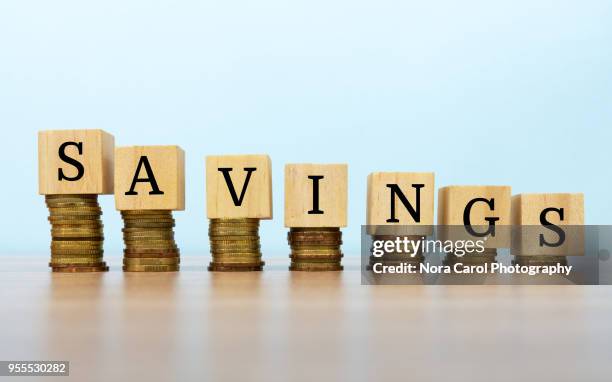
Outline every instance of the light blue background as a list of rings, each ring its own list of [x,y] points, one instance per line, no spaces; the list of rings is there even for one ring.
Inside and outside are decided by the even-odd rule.
[[[314,0],[122,1],[1,0],[0,5],[0,125],[2,133],[2,223],[0,245],[3,253],[47,253],[50,233],[43,198],[37,195],[36,131],[46,129],[100,127],[114,134],[118,145],[177,144],[185,148],[187,163],[187,211],[177,213],[177,239],[185,253],[207,255],[203,157],[208,154],[269,153],[273,162],[275,219],[262,225],[264,256],[286,256],[288,252],[283,225],[283,165],[298,162],[345,162],[349,164],[349,228],[345,229],[347,253],[358,255],[360,226],[365,220],[366,176],[371,171],[435,171],[437,186],[453,184],[510,184],[515,192],[585,192],[587,224],[612,224],[610,158],[612,131],[612,1],[513,0],[509,1],[402,1]],[[118,255],[122,247],[119,215],[114,210],[112,195],[102,199],[108,254]]]

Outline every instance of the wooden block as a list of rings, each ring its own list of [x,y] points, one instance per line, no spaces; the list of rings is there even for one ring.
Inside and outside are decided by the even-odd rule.
[[[223,156],[206,156],[206,176],[207,214],[208,218],[249,218],[272,219],[272,176],[270,156],[265,155],[227,155]]]
[[[512,197],[512,223],[518,227],[514,230],[512,245],[512,254],[525,256],[536,255],[580,256],[584,254],[584,195],[580,193],[543,193],[539,194],[520,194]],[[559,232],[543,225],[547,223],[557,226],[564,232]]]
[[[39,195],[57,194],[113,194],[114,139],[112,135],[102,130],[82,129],[84,130],[57,130],[39,131],[38,136]]]
[[[185,162],[184,151],[178,146],[131,146],[131,147],[118,147],[115,152],[116,162],[114,177],[115,177],[115,204],[117,210],[185,210]]]
[[[344,164],[286,164],[285,169],[285,227],[347,227],[347,208],[348,166]]]
[[[428,235],[432,233],[434,221],[434,173],[388,172],[378,172],[368,175],[367,196],[367,215],[366,219],[369,234],[401,234]],[[402,227],[396,229],[391,227]]]
[[[439,235],[442,240],[486,240],[486,248],[506,248],[510,246],[511,212],[511,186],[448,186],[439,189],[438,196],[438,219]],[[496,226],[494,238],[490,235],[480,236],[488,231],[492,224]]]

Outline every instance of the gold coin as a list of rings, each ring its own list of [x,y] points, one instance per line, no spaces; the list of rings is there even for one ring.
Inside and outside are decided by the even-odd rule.
[[[77,257],[65,258],[52,257],[51,259],[50,266],[56,266],[64,264],[79,264],[91,266],[94,266],[98,264],[103,261],[103,256],[97,257],[89,257],[81,258]]]
[[[176,265],[180,263],[180,257],[167,257],[145,258],[134,258],[124,257],[123,261],[124,265],[128,266],[135,265]]]
[[[52,256],[61,255],[80,255],[84,256],[99,255],[101,256],[103,254],[103,250],[101,249],[52,249],[51,252]]]
[[[261,256],[249,257],[218,257],[214,256],[213,258],[213,262],[217,264],[227,264],[240,263],[258,264],[261,260]]]
[[[51,256],[52,259],[63,259],[78,258],[82,258],[97,259],[101,257],[101,255],[99,251],[97,253],[93,254],[84,254],[80,253],[76,254],[58,254],[52,253]]]
[[[109,270],[109,267],[104,263],[94,266],[52,266],[52,272],[70,273],[101,272],[105,272]]]
[[[122,228],[122,232],[125,234],[151,233],[172,233],[174,229],[166,227],[136,227],[134,228]]]
[[[130,265],[128,266],[124,266],[123,269],[126,272],[170,272],[179,271],[179,265]]]
[[[176,242],[173,240],[163,240],[165,241],[157,240],[151,240],[149,241],[125,241],[123,242],[127,245],[125,246],[136,247],[141,247],[145,246],[156,247],[165,247],[176,246]]]
[[[167,214],[171,215],[172,214],[172,210],[165,210],[159,209],[155,210],[151,209],[153,210],[123,210],[121,211],[121,215],[129,216],[130,215],[141,215],[160,214]]]
[[[66,223],[70,222],[72,224],[78,224],[79,222],[88,223],[92,223],[94,222],[101,223],[100,214],[96,215],[79,215],[53,216],[49,216],[47,219],[52,223],[50,224]]]
[[[154,218],[156,219],[140,219],[128,220],[124,220],[125,225],[134,225],[145,224],[156,223],[173,224],[175,223],[174,219]]]
[[[238,223],[258,223],[260,219],[256,218],[213,218],[209,221],[214,224],[231,223],[231,224]]]
[[[67,231],[59,232],[52,229],[51,234],[53,239],[60,238],[97,238],[102,239],[104,236],[101,231],[81,232],[65,232]]]
[[[96,214],[102,211],[98,205],[94,207],[61,207],[63,208],[49,207],[48,209],[52,215],[64,215],[87,214]]]
[[[50,247],[53,248],[67,248],[71,247],[82,248],[90,247],[97,248],[101,248],[104,244],[104,240],[90,241],[79,240],[77,241],[68,241],[52,240]]]
[[[171,228],[175,226],[175,224],[173,223],[144,223],[132,224],[126,223],[124,227],[129,229],[132,228]]]
[[[343,271],[343,266],[339,264],[321,264],[321,265],[309,263],[306,264],[292,263],[289,268],[289,270],[294,271]]]
[[[130,241],[149,240],[170,240],[174,241],[174,235],[173,233],[169,233],[167,234],[150,234],[146,235],[144,234],[132,235],[128,235],[124,234],[123,236],[124,240]]]
[[[235,241],[246,242],[259,241],[259,236],[246,236],[242,235],[236,236],[225,235],[223,236],[216,236],[210,237],[210,241],[213,242],[237,242]]]

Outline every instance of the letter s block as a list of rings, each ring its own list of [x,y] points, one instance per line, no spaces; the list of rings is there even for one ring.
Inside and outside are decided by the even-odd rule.
[[[185,160],[184,151],[178,146],[131,146],[117,148],[115,152],[115,204],[117,210],[185,210]]]
[[[102,130],[84,129],[82,130],[59,130],[39,131],[38,138],[39,194],[43,195],[56,194],[113,194],[114,139],[112,135]]]
[[[206,156],[206,183],[207,215],[209,219],[220,218],[249,218],[272,219],[272,173],[270,157],[266,155],[226,155],[224,156]]]
[[[367,185],[367,228],[369,234],[407,235],[428,235],[433,232],[434,216],[434,172],[423,173],[403,172],[377,172],[369,174]],[[410,208],[405,205],[406,201]]]
[[[579,256],[584,254],[584,195],[580,193],[543,193],[539,194],[521,194],[512,196],[512,223],[517,226],[514,231],[512,246],[512,254],[522,256],[539,255]],[[561,238],[559,230],[563,231],[563,242],[559,241]],[[550,224],[557,226],[559,228],[551,227]],[[543,239],[548,245],[543,244]]]
[[[285,227],[346,227],[347,223],[348,166],[344,164],[286,164],[285,169]]]

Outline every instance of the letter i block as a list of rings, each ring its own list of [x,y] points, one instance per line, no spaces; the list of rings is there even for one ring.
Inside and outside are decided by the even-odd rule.
[[[285,227],[347,227],[347,208],[348,166],[344,164],[286,164],[285,169]]]
[[[185,162],[184,151],[178,146],[132,146],[117,148],[115,154],[116,159],[115,174],[115,202],[117,210],[185,210]]]
[[[584,197],[582,193],[553,193],[543,194],[520,194],[512,197],[512,221],[515,226],[512,243],[512,254],[521,256],[536,255],[578,256],[584,254]]]
[[[485,240],[485,248],[510,248],[511,214],[511,186],[447,186],[438,190],[438,229],[440,240]]]
[[[434,216],[434,173],[388,172],[379,172],[368,175],[367,196],[367,230],[370,235],[418,235],[427,236],[433,232]]]
[[[206,181],[207,215],[209,219],[222,218],[249,218],[272,219],[272,174],[270,157],[266,155],[228,155],[226,156],[206,156]]]
[[[114,139],[112,135],[101,130],[83,129],[85,130],[59,130],[39,131],[38,136],[39,193],[43,195],[58,194],[113,194]]]

